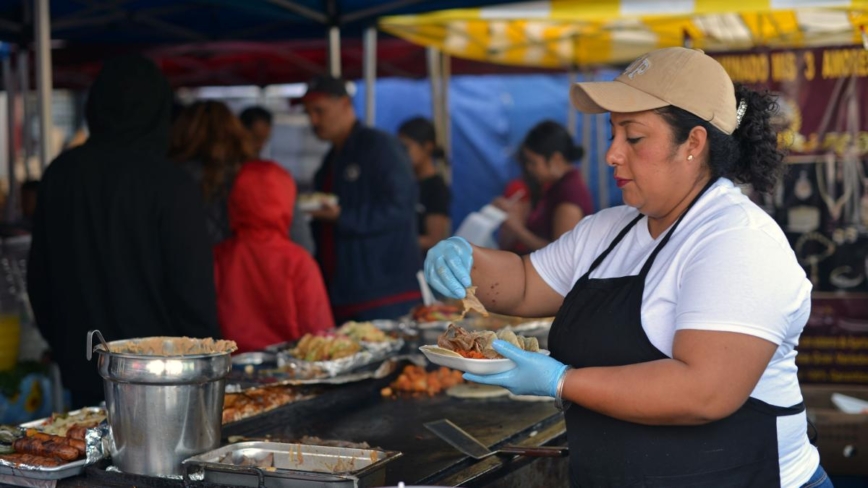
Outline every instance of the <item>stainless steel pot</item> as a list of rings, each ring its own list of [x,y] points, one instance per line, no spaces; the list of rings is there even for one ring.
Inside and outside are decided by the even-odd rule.
[[[185,459],[219,447],[225,382],[225,377],[231,368],[230,352],[185,356],[151,356],[110,352],[101,344],[91,347],[89,334],[88,350],[98,354],[98,370],[104,380],[107,414],[113,437],[112,461],[122,472],[151,476],[179,476],[183,474],[181,462]],[[155,337],[110,342],[108,346],[111,351],[122,351],[139,341],[154,341]],[[171,351],[171,343],[179,338],[165,337],[167,350]]]

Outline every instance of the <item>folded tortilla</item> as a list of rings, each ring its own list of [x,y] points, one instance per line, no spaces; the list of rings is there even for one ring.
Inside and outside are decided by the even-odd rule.
[[[471,311],[475,311],[479,313],[484,317],[489,317],[489,313],[484,306],[475,295],[477,288],[476,286],[471,286],[466,289],[466,295],[464,299],[462,299],[463,310],[460,318],[463,319],[467,312]]]

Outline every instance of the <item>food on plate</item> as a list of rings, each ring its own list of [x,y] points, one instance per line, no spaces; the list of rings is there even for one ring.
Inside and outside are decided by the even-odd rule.
[[[510,330],[501,330],[497,332],[489,331],[468,331],[451,323],[447,329],[438,339],[437,346],[449,350],[453,351],[466,358],[473,359],[499,359],[504,358],[494,350],[492,344],[495,339],[504,340],[524,350],[531,352],[536,352],[540,351],[538,340],[534,337],[528,337],[518,336]]]
[[[290,350],[290,354],[296,358],[308,361],[325,361],[338,359],[351,356],[361,350],[361,346],[358,341],[344,335],[322,336],[319,335],[305,334],[295,347]]]
[[[38,430],[46,434],[69,437],[83,440],[87,428],[92,428],[97,426],[101,422],[106,419],[106,412],[102,409],[88,408],[73,413],[53,414],[41,424],[37,426]]]
[[[62,459],[54,457],[49,457],[23,453],[13,453],[15,454],[0,455],[0,459],[16,465],[22,465],[46,468],[57,467],[67,463],[68,462]]]
[[[303,210],[315,210],[321,208],[324,204],[333,205],[337,205],[338,201],[337,195],[331,193],[315,192],[308,193],[302,193],[297,196],[298,204]]]
[[[381,395],[385,397],[396,396],[397,393],[425,394],[433,396],[448,388],[464,382],[461,372],[444,367],[440,367],[439,369],[429,372],[424,368],[414,365],[407,365],[395,381],[390,384],[390,386],[381,390]]]
[[[86,456],[86,444],[84,439],[87,429],[95,427],[106,418],[105,409],[89,408],[66,414],[54,414],[50,417],[21,427],[0,427],[0,440],[11,453],[0,456],[1,460],[20,466],[38,467],[47,468],[60,466],[67,463],[82,459]]]
[[[435,304],[427,306],[418,306],[413,309],[412,314],[412,318],[417,322],[423,323],[430,322],[449,321],[460,320],[462,311],[459,307],[453,305],[441,304]]]
[[[15,440],[21,436],[21,431],[18,426],[4,425],[0,425],[0,454],[5,454],[14,452],[11,445]]]
[[[338,329],[338,333],[345,335],[355,340],[363,342],[385,342],[393,340],[385,332],[374,326],[372,322],[360,322],[350,321],[345,323]]]
[[[86,445],[84,440],[65,436],[58,436],[44,433],[37,431],[34,429],[27,429],[26,434],[27,438],[45,442],[50,442],[70,446],[78,450],[80,455],[84,455],[86,452]]]
[[[469,311],[475,311],[479,313],[484,317],[488,317],[489,313],[482,303],[479,300],[476,295],[477,286],[471,286],[466,288],[466,295],[461,301],[464,310],[460,313],[460,317],[462,320]]]
[[[277,386],[256,388],[236,393],[227,393],[224,398],[224,404],[222,418],[224,424],[237,421],[267,412],[292,402],[310,397],[299,393],[292,388],[285,386]]]
[[[46,440],[33,437],[23,437],[17,440],[13,443],[13,447],[16,453],[30,454],[38,456],[49,457],[55,457],[67,461],[73,461],[79,458],[83,453],[76,448],[60,440],[59,436],[50,436],[58,439]]]

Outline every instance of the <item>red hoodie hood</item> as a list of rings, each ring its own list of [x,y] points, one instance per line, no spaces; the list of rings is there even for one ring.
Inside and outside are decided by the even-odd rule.
[[[256,233],[278,233],[287,237],[293,217],[293,209],[297,191],[295,182],[288,172],[276,164],[268,161],[252,161],[244,164],[236,177],[228,202],[229,221],[232,231],[237,235]]]

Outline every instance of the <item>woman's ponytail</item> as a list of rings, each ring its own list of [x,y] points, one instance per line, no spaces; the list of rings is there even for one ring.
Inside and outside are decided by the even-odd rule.
[[[761,93],[739,84],[736,87],[736,99],[745,105],[746,109],[740,123],[732,135],[738,145],[738,155],[730,174],[733,179],[746,183],[750,183],[755,190],[764,193],[773,191],[779,180],[785,173],[784,153],[779,149],[777,135],[771,120],[779,108],[775,98],[766,91]]]

